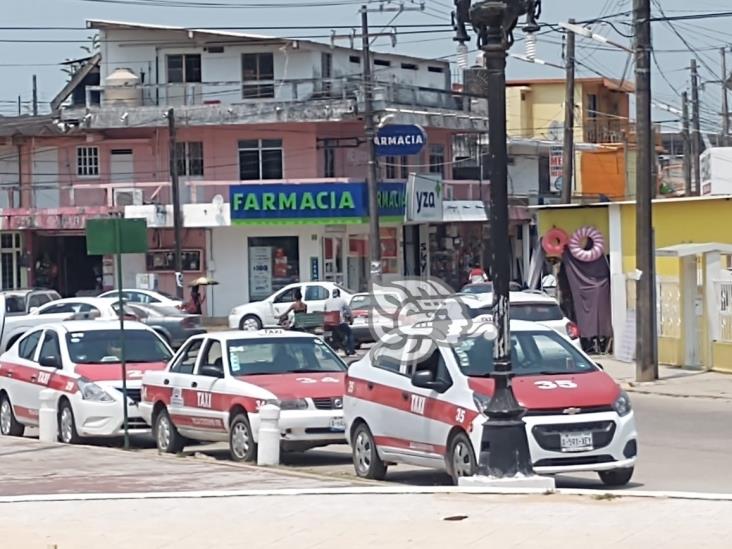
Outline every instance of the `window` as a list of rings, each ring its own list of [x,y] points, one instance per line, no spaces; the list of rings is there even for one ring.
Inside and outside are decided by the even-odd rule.
[[[335,178],[335,149],[331,147],[326,147],[323,149],[324,155],[324,177],[329,178]]]
[[[0,236],[0,281],[4,290],[9,290],[23,287],[21,265],[22,249],[20,243],[20,233],[4,232]],[[25,311],[25,298],[20,296],[19,301],[23,308],[15,312]],[[9,301],[6,306],[10,306]],[[9,309],[8,312],[13,312]]]
[[[199,177],[204,175],[203,152],[203,142],[176,142],[177,164],[178,175],[182,176]]]
[[[391,61],[382,59],[374,59],[373,63],[377,66],[390,67],[391,65]]]
[[[409,159],[406,155],[401,157],[400,166],[400,177],[403,179],[408,179],[409,175]]]
[[[34,360],[35,352],[42,334],[42,329],[26,336],[20,341],[18,354],[22,358],[29,360]]]
[[[276,338],[229,340],[228,345],[229,362],[232,375],[236,376],[295,373],[344,372],[346,368],[343,363],[321,339],[292,338],[280,337]]]
[[[263,98],[274,98],[274,82],[273,53],[252,53],[252,54],[242,54],[242,79],[245,83],[242,91],[244,99]],[[251,81],[256,81],[267,82],[263,84],[252,84]]]
[[[319,286],[307,286],[304,299],[306,301],[319,301],[326,300],[330,297],[330,293],[325,287]]]
[[[434,73],[444,73],[445,71],[446,70],[442,67],[434,66],[428,66],[428,71]]]
[[[52,301],[52,299],[50,295],[43,293],[32,294],[29,298],[28,303],[28,308],[29,310],[33,308],[41,306]]]
[[[167,55],[167,83],[198,83],[202,82],[201,58],[201,54],[180,54],[176,55]]]
[[[95,146],[87,147],[77,147],[77,176],[82,177],[99,177],[99,148]]]
[[[122,359],[121,330],[117,329],[105,329],[73,332],[66,335],[66,343],[71,361],[76,364],[107,364],[120,363]],[[125,331],[125,349],[124,358],[130,363],[154,363],[167,362],[171,357],[170,351],[156,333],[146,329],[127,329]]]
[[[323,91],[327,93],[331,92],[332,86],[332,54],[324,51],[321,55],[322,81]]]
[[[194,368],[203,340],[197,339],[188,344],[180,354],[170,369],[170,373],[193,374]]]
[[[397,175],[397,158],[393,156],[387,156],[385,159],[385,179],[396,179]]]
[[[74,306],[70,303],[63,303],[61,304],[54,304],[47,307],[38,312],[40,314],[44,315],[51,314],[75,313]]]
[[[200,365],[206,365],[220,367],[223,374],[223,356],[221,343],[217,340],[209,340],[208,344],[204,353],[204,358]]]
[[[410,63],[403,63],[402,62],[401,67],[403,70],[418,70],[418,66],[416,64]]]
[[[448,386],[452,385],[452,380],[441,352],[438,348],[427,358],[415,364],[410,364],[407,369],[407,373],[411,378],[417,371],[429,371],[431,374],[431,381],[435,382],[440,381],[444,383]]]
[[[595,94],[588,94],[588,118],[594,119],[597,118],[598,110],[598,96]]]
[[[264,140],[248,140],[239,142],[239,164],[240,180],[260,180],[283,179],[283,152],[281,139],[266,139]]]
[[[528,303],[513,303],[511,306],[511,318],[517,320],[521,320],[539,322],[563,320],[563,314],[558,304]]]
[[[349,57],[349,61],[350,63],[359,64],[361,63],[361,59],[360,56],[356,55],[352,55],[350,56]]]
[[[276,297],[274,301],[276,303],[291,303],[295,301],[294,295],[296,288],[292,288],[283,292]]]
[[[403,375],[401,372],[401,361],[395,356],[396,352],[388,346],[381,344],[372,350],[372,364],[376,368]]]
[[[249,253],[249,295],[250,301],[258,301],[266,298],[285,287],[300,281],[299,237],[255,237],[248,239]]]
[[[445,152],[444,144],[434,144],[430,146],[429,153],[429,173],[438,174],[444,178]]]
[[[59,359],[61,358],[59,342],[57,334],[55,332],[48,330],[45,335],[41,349],[40,354],[40,358],[45,358],[54,357]]]

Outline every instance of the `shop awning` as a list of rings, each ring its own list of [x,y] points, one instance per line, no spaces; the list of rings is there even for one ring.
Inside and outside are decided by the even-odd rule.
[[[469,201],[445,201],[443,204],[443,223],[472,222],[486,222],[488,219],[483,201]]]

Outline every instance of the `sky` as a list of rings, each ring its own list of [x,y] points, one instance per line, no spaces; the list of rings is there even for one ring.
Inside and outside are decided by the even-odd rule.
[[[369,0],[289,0],[299,8],[271,8],[272,3],[284,3],[288,0],[129,0],[139,5],[119,4],[117,0],[0,0],[4,9],[0,27],[0,114],[17,114],[16,97],[21,96],[24,110],[30,107],[32,74],[37,74],[40,101],[47,104],[65,84],[66,76],[57,63],[86,55],[82,48],[91,32],[86,30],[44,30],[39,27],[84,27],[85,19],[103,19],[193,27],[342,25],[356,27],[360,26],[359,5]],[[720,48],[732,43],[732,17],[715,19],[653,24],[654,47],[656,51],[653,75],[653,99],[680,108],[680,93],[689,87],[689,59],[699,57],[701,79],[706,82],[701,93],[703,125],[710,131],[720,131],[721,86],[710,81],[721,80]],[[577,44],[578,76],[595,76],[599,73],[610,78],[633,78],[633,67],[627,52],[582,37]],[[633,0],[544,0],[541,22],[554,24],[573,18],[579,21],[630,11]],[[443,32],[398,35],[395,49],[387,39],[377,39],[375,49],[432,58],[449,56],[454,61],[456,48],[452,31],[447,27]],[[730,11],[730,0],[653,0],[654,15],[660,15],[659,6],[667,16]],[[425,0],[425,12],[402,12],[392,24],[432,24],[449,23],[453,0]],[[563,76],[563,70],[509,59],[508,78],[554,78]],[[561,34],[546,27],[547,32],[538,37],[537,58],[562,66]],[[630,15],[623,15],[612,19],[615,29],[605,24],[591,25],[595,32],[621,44],[630,45],[630,38],[617,33],[630,34]],[[322,35],[327,43],[330,29],[252,30],[252,32],[277,36]],[[678,128],[677,115],[656,108],[653,119],[670,130]],[[369,18],[373,29],[379,29],[394,17],[394,13],[372,13]],[[518,31],[512,53],[523,54],[522,32]],[[249,5],[245,8],[215,8],[210,5]],[[384,0],[385,5],[399,5],[399,0]],[[370,0],[371,8],[378,8],[380,0]],[[419,4],[416,0],[402,0],[407,5]],[[32,29],[12,30],[7,27],[28,27]],[[208,4],[202,9],[189,4]],[[732,57],[730,53],[728,66],[732,69]],[[332,5],[316,7],[318,3]]]

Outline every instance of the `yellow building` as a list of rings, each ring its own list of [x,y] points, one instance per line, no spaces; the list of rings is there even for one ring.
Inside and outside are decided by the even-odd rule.
[[[652,203],[656,253],[659,348],[659,362],[671,365],[704,368],[732,372],[732,232],[726,229],[732,210],[732,197],[698,197],[691,198],[656,200]],[[559,227],[569,234],[586,225],[595,226],[606,237],[606,252],[610,261],[613,326],[616,353],[633,339],[635,302],[635,282],[638,276],[635,263],[636,221],[634,202],[614,202],[586,206],[574,205],[539,207],[537,217],[539,235],[543,236],[550,228]]]

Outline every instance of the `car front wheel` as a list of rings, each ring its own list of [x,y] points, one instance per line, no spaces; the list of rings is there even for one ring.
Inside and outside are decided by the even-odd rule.
[[[255,461],[257,454],[257,446],[254,441],[251,427],[246,414],[238,413],[231,422],[230,433],[230,452],[231,456],[234,461],[245,461],[250,462]]]
[[[354,432],[352,448],[354,468],[358,477],[376,480],[383,480],[387,472],[387,466],[379,456],[375,441],[369,428],[365,423],[360,423]]]
[[[66,444],[77,444],[81,442],[81,438],[79,436],[76,428],[75,419],[70,403],[64,399],[61,403],[59,411],[59,439]]]
[[[7,395],[3,395],[0,401],[0,433],[5,436],[14,436],[18,437],[23,436],[25,427],[16,420],[11,403]]]
[[[634,467],[619,469],[604,471],[599,472],[599,477],[604,484],[609,487],[619,487],[627,485],[630,481],[634,472]]]
[[[448,453],[446,459],[446,465],[448,473],[452,479],[454,484],[457,485],[461,477],[468,477],[476,475],[477,465],[475,454],[470,440],[465,433],[460,432],[453,437],[448,447]]]

